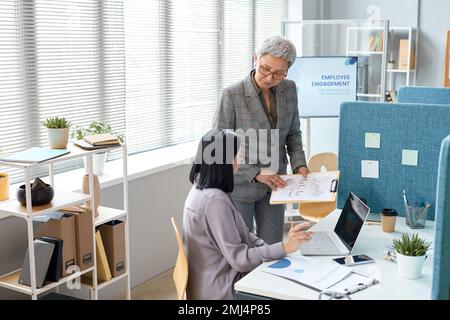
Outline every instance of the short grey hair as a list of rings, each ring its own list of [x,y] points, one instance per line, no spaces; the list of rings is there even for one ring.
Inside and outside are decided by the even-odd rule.
[[[270,54],[276,57],[285,59],[288,63],[288,68],[293,64],[296,58],[296,50],[294,44],[290,41],[280,36],[272,36],[272,37],[265,39],[256,51],[257,59],[267,54]]]

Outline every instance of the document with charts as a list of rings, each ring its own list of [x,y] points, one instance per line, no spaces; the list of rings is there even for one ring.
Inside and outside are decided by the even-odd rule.
[[[269,273],[294,281],[317,290],[324,290],[328,289],[336,284],[352,273],[352,268],[340,265],[336,263],[310,258],[297,254],[293,254],[281,259],[273,262],[264,267],[263,271]]]
[[[331,202],[335,201],[339,175],[339,171],[328,171],[326,172],[319,172],[309,173],[306,178],[299,174],[289,175],[283,175],[279,176],[287,183],[287,186],[271,192],[270,204],[296,203],[303,202]]]

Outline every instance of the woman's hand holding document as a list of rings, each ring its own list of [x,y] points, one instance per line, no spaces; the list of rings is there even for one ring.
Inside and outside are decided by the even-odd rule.
[[[307,177],[300,175],[283,175],[278,176],[285,181],[286,185],[284,188],[273,189],[269,203],[274,204],[307,202],[331,202],[335,200],[337,187],[339,176],[339,171],[330,171],[326,172],[319,172],[309,173]]]

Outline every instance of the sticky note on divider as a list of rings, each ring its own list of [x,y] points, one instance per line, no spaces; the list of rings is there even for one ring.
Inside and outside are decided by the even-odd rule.
[[[411,150],[403,149],[402,152],[402,165],[417,166],[418,164],[418,150]]]
[[[379,177],[379,161],[369,160],[362,160],[361,163],[361,177],[364,178],[369,178],[378,179]]]
[[[379,149],[380,147],[380,133],[372,133],[366,132],[365,135],[365,148],[375,148]]]

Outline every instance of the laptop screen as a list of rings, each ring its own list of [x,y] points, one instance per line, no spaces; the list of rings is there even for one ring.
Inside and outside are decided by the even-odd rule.
[[[339,237],[350,251],[351,251],[355,243],[370,210],[359,198],[352,193],[350,193],[340,215],[339,219],[335,227],[334,231]]]

